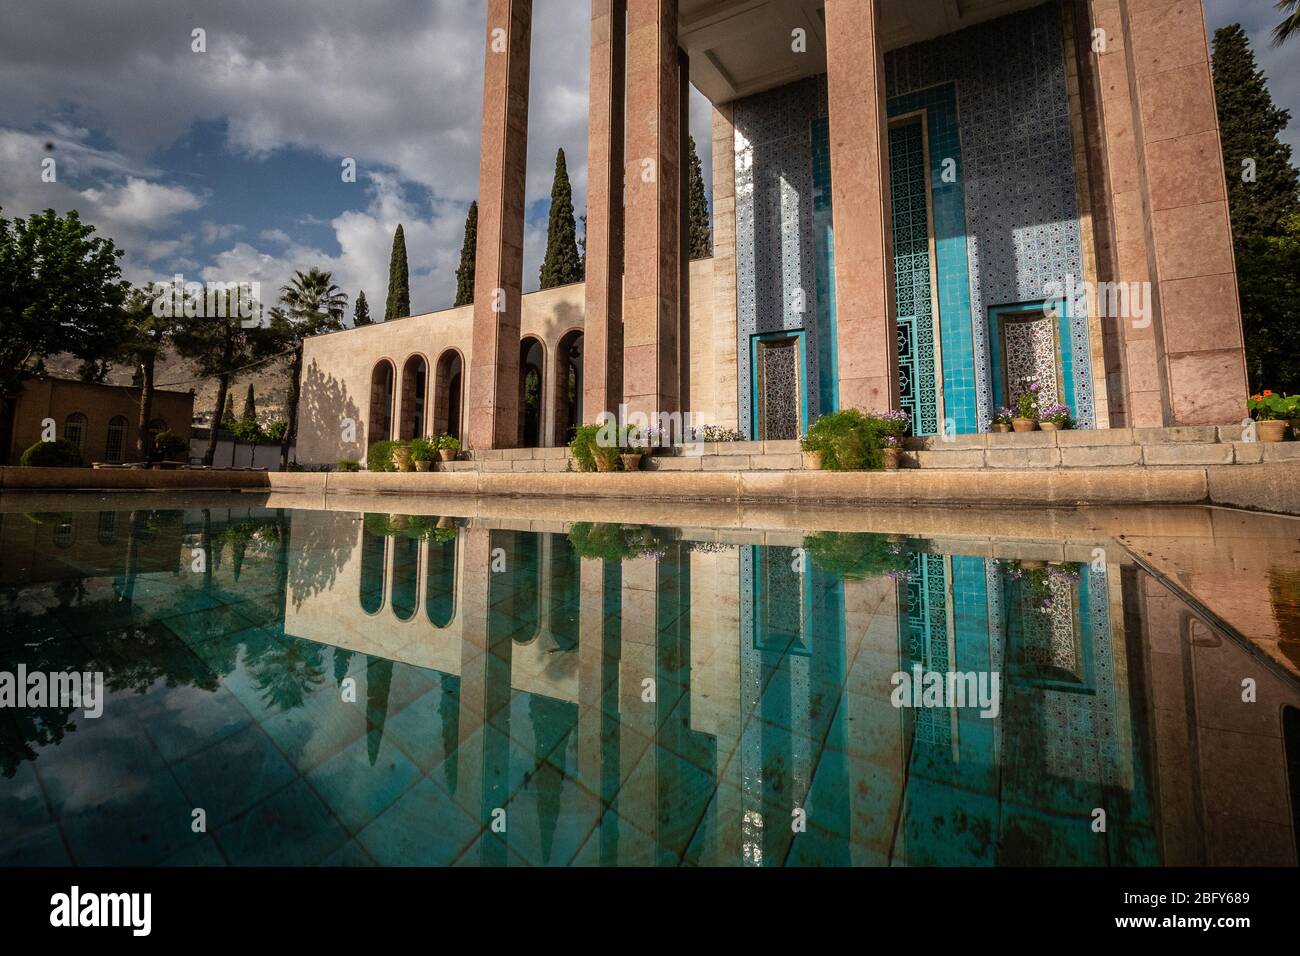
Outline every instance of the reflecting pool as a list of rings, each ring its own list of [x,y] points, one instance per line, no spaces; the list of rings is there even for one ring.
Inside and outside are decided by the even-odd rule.
[[[74,509],[0,516],[0,864],[565,865],[1037,865],[1296,864],[1300,689],[1237,636],[1201,617],[1109,541],[1070,544],[825,530],[769,531],[564,522],[540,529],[528,520],[223,506],[169,511],[88,511]],[[60,698],[3,703],[4,678],[102,673],[102,717]]]

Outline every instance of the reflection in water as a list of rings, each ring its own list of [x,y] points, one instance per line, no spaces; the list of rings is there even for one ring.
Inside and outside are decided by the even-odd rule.
[[[0,671],[102,670],[111,693],[98,722],[67,709],[0,710],[0,863],[397,863],[721,865],[885,865],[1295,863],[1298,690],[1132,565],[1091,562],[1091,550],[1011,542],[933,543],[907,537],[832,532],[769,534],[762,545],[719,533],[590,523],[542,533],[438,517],[247,510],[0,515]],[[990,717],[972,700],[937,695],[894,706],[898,674],[964,676],[999,693]],[[208,808],[210,833],[190,832],[192,807]],[[1241,703],[1242,678],[1256,680],[1258,702]]]

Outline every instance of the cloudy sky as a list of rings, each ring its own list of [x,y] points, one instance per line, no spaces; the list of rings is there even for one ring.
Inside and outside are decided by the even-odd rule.
[[[5,0],[0,32],[0,204],[9,218],[52,207],[61,212],[74,208],[127,251],[123,271],[136,283],[183,273],[188,278],[259,282],[277,289],[295,269],[319,264],[353,297],[363,287],[376,313],[382,314],[392,233],[399,221],[406,231],[414,312],[433,311],[451,304],[466,207],[477,191],[485,2],[470,0]],[[588,0],[535,0],[528,184],[527,288],[536,288],[556,149],[566,150],[578,211],[585,206]],[[1267,45],[1267,32],[1276,19],[1272,0],[1206,0],[1210,28],[1239,19],[1248,28],[1277,99],[1300,115],[1299,43],[1280,53]],[[709,112],[701,96],[693,95],[691,125],[708,170]],[[57,162],[57,182],[42,182],[41,162],[51,156]],[[342,159],[356,159],[357,182],[342,182]],[[206,53],[191,50],[193,29],[206,30]],[[1287,132],[1300,155],[1300,123]]]

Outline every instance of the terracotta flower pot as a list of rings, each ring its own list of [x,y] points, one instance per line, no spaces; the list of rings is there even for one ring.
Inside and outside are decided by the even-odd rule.
[[[600,455],[595,455],[596,472],[608,473],[614,471],[614,461]]]
[[[450,462],[455,461],[458,453],[457,450],[448,448],[442,448],[438,450],[439,460],[443,462]]]
[[[1061,430],[1061,424],[1054,422],[1044,421],[1039,423],[1039,428],[1044,431],[1056,431]]]
[[[432,471],[433,466],[433,462],[429,460],[422,460],[414,462],[416,472],[425,473]]]
[[[394,447],[392,454],[392,463],[400,472],[409,472],[413,470],[410,447]]]
[[[394,531],[405,531],[409,526],[409,518],[405,515],[391,514],[389,517],[389,528]]]
[[[994,423],[990,426],[992,433],[1009,433],[1013,430],[1011,424],[1001,423]]]
[[[624,471],[631,472],[640,470],[642,457],[642,453],[626,453],[620,455]]]
[[[1035,419],[1018,418],[1013,419],[1013,428],[1014,432],[1019,433],[1031,432],[1038,429],[1039,424]]]
[[[454,527],[454,520],[448,516],[443,516],[438,519],[436,526],[437,528],[442,529],[450,528]]]
[[[823,467],[823,452],[809,452],[805,451],[802,454],[804,468],[810,470],[821,470]]]
[[[896,447],[883,448],[883,455],[884,469],[888,471],[899,470],[901,461],[901,449]]]
[[[1293,438],[1300,440],[1300,418],[1292,418],[1290,422],[1291,433]]]
[[[1288,420],[1277,420],[1256,421],[1256,430],[1260,441],[1268,443],[1284,442],[1289,424]]]

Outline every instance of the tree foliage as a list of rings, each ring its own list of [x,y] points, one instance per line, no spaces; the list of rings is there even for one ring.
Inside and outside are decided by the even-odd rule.
[[[390,258],[389,286],[384,321],[407,317],[411,314],[408,263],[403,227],[400,223],[395,231]]]
[[[478,210],[477,201],[470,203],[465,225],[464,238],[457,273],[457,288],[455,306],[459,307],[472,304],[474,300],[474,287],[476,271],[476,255]]]
[[[713,254],[709,211],[701,165],[693,135],[688,140],[689,184],[688,205],[689,239],[689,256],[691,260],[707,258]]]
[[[557,153],[548,225],[546,253],[540,269],[540,285],[543,290],[582,281],[583,277],[582,264],[577,245],[577,233],[571,186],[564,152],[561,148]]]
[[[43,357],[66,352],[90,363],[108,358],[119,348],[122,337],[122,308],[129,286],[122,278],[118,261],[123,254],[109,238],[94,236],[95,228],[81,221],[75,209],[62,217],[49,209],[26,218],[0,219],[0,394],[15,390],[23,378],[35,370]]]
[[[364,290],[360,290],[354,304],[353,321],[353,327],[360,327],[372,324],[368,304],[365,295]]]

